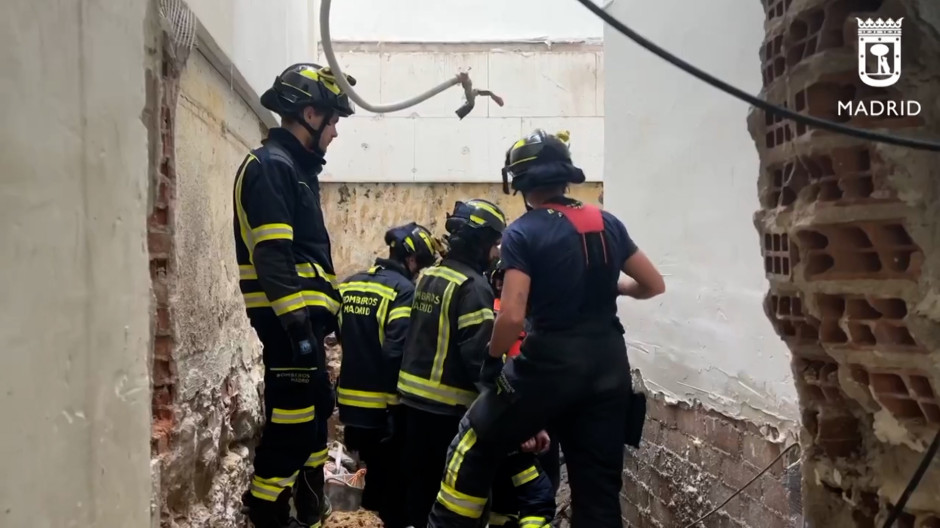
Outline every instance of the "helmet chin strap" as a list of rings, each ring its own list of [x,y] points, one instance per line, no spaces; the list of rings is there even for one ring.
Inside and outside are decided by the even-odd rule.
[[[328,125],[333,116],[333,110],[328,110],[323,115],[323,119],[318,129],[316,129],[309,124],[305,118],[302,110],[299,114],[297,119],[301,125],[305,128],[312,138],[313,145],[308,148],[322,157],[326,154],[320,147],[320,141],[323,132]]]

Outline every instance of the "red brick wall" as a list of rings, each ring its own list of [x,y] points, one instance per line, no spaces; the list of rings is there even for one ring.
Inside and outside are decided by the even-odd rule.
[[[158,168],[154,188],[156,194],[148,221],[148,245],[152,283],[155,302],[152,324],[154,332],[154,343],[152,373],[152,456],[156,457],[168,453],[175,422],[174,404],[176,393],[176,366],[173,357],[176,339],[172,317],[171,299],[172,281],[175,273],[173,232],[176,176],[174,158],[174,129],[176,104],[179,88],[179,72],[164,58],[161,73],[159,115],[159,135],[162,148],[157,164]]]
[[[705,514],[739,489],[772,461],[785,446],[766,440],[757,426],[688,404],[671,404],[658,397],[649,399],[649,410],[641,449],[629,452],[625,466],[622,503],[625,526],[681,528]],[[799,448],[795,448],[773,465],[771,469],[704,523],[705,527],[744,526],[766,528],[801,527]]]

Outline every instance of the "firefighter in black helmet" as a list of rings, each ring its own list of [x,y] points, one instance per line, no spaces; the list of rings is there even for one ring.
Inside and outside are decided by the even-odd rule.
[[[337,119],[354,114],[347,96],[340,91],[330,70],[314,64],[296,64],[283,71],[261,98],[262,105],[281,116],[281,127],[271,129],[262,146],[249,153],[238,170],[234,186],[234,234],[241,289],[250,321],[262,344],[265,370],[264,404],[266,419],[261,441],[255,452],[254,471],[249,490],[242,496],[246,513],[256,528],[318,527],[331,510],[323,492],[323,466],[327,457],[327,419],[334,409],[330,381],[325,368],[324,336],[334,329],[341,298],[336,288],[329,236],[323,218],[318,180],[328,145],[336,136]],[[290,517],[291,488],[298,519]]]
[[[358,452],[368,471],[362,497],[362,507],[377,512],[386,528],[405,528],[404,490],[399,481],[402,476],[401,460],[403,431],[397,387],[405,337],[409,324],[415,287],[413,281],[420,271],[434,264],[439,249],[429,231],[416,223],[393,227],[385,233],[385,242],[389,248],[388,258],[378,258],[370,269],[352,275],[339,286],[342,297],[339,336],[343,349],[340,375],[337,386],[337,400],[340,421],[345,425],[344,437],[347,448]]]
[[[505,215],[496,205],[484,200],[457,202],[445,225],[449,250],[442,263],[424,270],[417,284],[398,387],[405,412],[405,467],[408,520],[412,526],[423,527],[441,486],[450,489],[456,465],[445,467],[447,448],[454,436],[461,418],[478,394],[479,373],[491,334],[493,318],[493,292],[483,274],[497,257],[500,235],[506,225]],[[543,525],[554,513],[554,500],[549,479],[540,469],[534,455],[521,453],[499,463],[501,472],[518,499],[506,513],[517,513],[530,520],[540,519]],[[498,519],[500,526],[508,525],[509,519]]]
[[[622,327],[617,316],[618,294],[646,300],[665,291],[663,278],[629,236],[623,224],[614,215],[564,196],[568,185],[586,181],[583,172],[573,165],[567,144],[567,134],[550,135],[538,129],[509,148],[503,170],[505,186],[523,194],[528,211],[504,231],[500,256],[505,270],[500,311],[496,319],[488,357],[480,376],[496,387],[483,393],[460,423],[460,432],[451,445],[448,465],[461,461],[455,476],[455,492],[464,505],[485,501],[498,461],[522,441],[549,425],[564,449],[572,493],[572,528],[621,528],[620,496],[624,443],[637,443],[633,425],[643,418],[642,396],[633,394]],[[465,510],[438,499],[428,520],[431,528],[456,528],[478,526]],[[519,356],[503,364],[501,357],[514,344],[528,316],[529,328]],[[472,439],[470,447],[458,449]]]

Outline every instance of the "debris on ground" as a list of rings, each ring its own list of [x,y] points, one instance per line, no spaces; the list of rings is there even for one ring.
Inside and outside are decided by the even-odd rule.
[[[383,528],[384,524],[374,513],[366,510],[359,510],[354,512],[334,512],[327,520],[322,528]]]

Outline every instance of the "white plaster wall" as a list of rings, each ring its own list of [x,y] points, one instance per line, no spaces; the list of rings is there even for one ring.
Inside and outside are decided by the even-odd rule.
[[[245,78],[258,96],[270,86],[273,79],[285,68],[294,63],[309,61],[316,55],[316,27],[314,23],[316,10],[312,0],[186,0],[189,6],[209,32],[214,40]]]
[[[610,28],[605,29],[606,63],[617,65],[607,72],[605,190],[605,206],[624,220],[634,237],[667,277],[667,294],[651,302],[622,301],[620,313],[628,329],[631,362],[642,370],[647,386],[682,399],[699,399],[728,414],[780,423],[795,420],[798,414],[788,349],[775,335],[761,307],[767,289],[752,214],[758,209],[757,182],[759,159],[745,124],[748,105],[707,86],[648,53]],[[670,51],[754,94],[760,89],[759,47],[763,37],[763,15],[760,3],[721,0],[699,5],[677,0],[646,2],[619,0],[608,11]]]
[[[568,40],[601,39],[604,25],[584,7],[573,0],[517,0],[510,2],[503,0],[408,0],[404,3],[385,0],[333,0],[331,4],[331,32],[334,40],[404,42],[477,42],[531,40]]]
[[[4,293],[0,298],[0,412],[3,423],[0,447],[0,527],[144,527],[150,525],[150,396],[148,372],[150,283],[148,272],[145,223],[148,187],[148,137],[141,116],[145,106],[145,50],[147,45],[146,0],[84,0],[65,3],[31,0],[4,0],[0,9],[0,113],[4,126],[0,128],[0,240],[0,270]]]
[[[476,87],[490,88],[506,100],[502,108],[487,98],[478,98],[476,108],[461,121],[453,113],[463,102],[463,92],[455,87],[413,108],[391,114],[375,115],[361,110],[339,124],[339,136],[329,150],[323,181],[362,182],[501,182],[500,172],[506,149],[516,140],[538,126],[552,132],[562,129],[571,130],[572,154],[592,181],[601,181],[604,149],[603,57],[600,45],[574,44],[552,49],[543,45],[507,44],[497,48],[487,45],[462,45],[435,43],[422,45],[370,44],[343,46],[337,55],[342,69],[358,78],[359,93],[370,103],[386,104],[413,97],[468,67]]]

